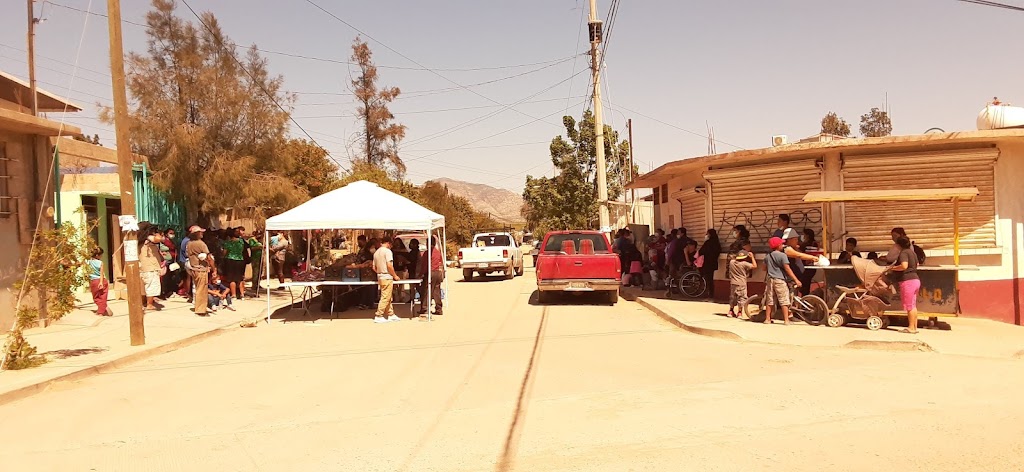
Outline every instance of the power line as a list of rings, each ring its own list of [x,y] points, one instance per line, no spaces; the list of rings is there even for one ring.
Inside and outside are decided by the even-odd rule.
[[[472,119],[441,131],[422,138],[412,140],[409,144],[417,144],[432,140],[452,133],[453,132],[469,127],[482,122],[506,111],[529,100],[545,93],[568,81],[570,81],[577,76],[586,70],[582,70],[572,75],[568,78],[546,88],[529,96],[510,104],[502,104],[502,108],[498,110],[477,118]],[[528,117],[533,118],[537,121],[542,120],[527,114]]]
[[[562,112],[562,110],[556,110],[556,111],[543,117],[533,119],[533,120],[491,135],[451,148],[444,149],[427,155],[408,160],[411,162],[425,159],[442,153],[464,148],[467,146],[513,131],[548,118]]]
[[[982,0],[956,0],[964,3],[968,3],[1005,9],[1024,12],[1024,7],[1006,4],[992,1]]]
[[[573,58],[569,57],[553,60],[509,65],[453,68],[428,68],[424,66],[416,67],[402,66],[376,65],[377,68],[386,69],[420,71],[467,72],[511,69],[536,66],[561,62]],[[349,65],[359,65],[350,61],[279,51],[256,48],[260,52],[267,54],[321,62]],[[46,3],[59,7],[82,13],[106,18],[107,14],[96,12],[91,12],[75,7],[61,4],[47,0]],[[122,19],[123,23],[145,28],[149,28],[148,24]],[[247,49],[251,46],[232,44],[232,48],[243,48]]]
[[[620,105],[619,104],[618,108],[642,117],[646,118],[664,125],[704,139],[713,139],[703,134],[686,129],[659,119],[653,117],[625,107]],[[715,138],[714,141],[720,143],[730,146],[739,150],[743,150],[745,148]]]
[[[318,143],[295,119],[287,109],[279,103],[276,97],[265,88],[264,84],[257,80],[236,55],[232,52],[230,56],[234,62],[238,64],[240,70],[244,72],[252,81],[253,84],[257,85],[272,102],[278,108],[287,115],[289,120],[307,136],[311,142],[325,152],[338,166],[343,171],[348,172],[349,170],[325,148]],[[182,2],[211,35],[215,33],[212,29],[192,7],[187,0],[181,0]]]
[[[434,69],[430,69],[406,55],[382,42],[371,36],[335,14],[321,6],[312,0],[306,0],[306,2],[365,37],[373,41],[410,62],[455,85],[461,88],[465,88],[465,86],[451,79]],[[496,104],[500,104],[500,102],[478,92],[474,90],[466,88],[466,90],[484,99]],[[536,117],[522,111],[511,108],[514,111],[528,117],[536,119]]]
[[[401,111],[396,112],[396,115],[423,114],[474,110],[500,107],[501,105],[483,105],[477,106],[427,110]],[[356,114],[338,114],[336,115],[322,115],[300,116],[296,118],[303,119],[334,118],[354,118],[360,116]],[[545,99],[522,102],[522,104],[531,104],[542,103],[561,100],[561,98],[555,98],[551,99]],[[574,99],[585,98],[581,95],[569,97]],[[343,106],[346,103],[336,103]]]

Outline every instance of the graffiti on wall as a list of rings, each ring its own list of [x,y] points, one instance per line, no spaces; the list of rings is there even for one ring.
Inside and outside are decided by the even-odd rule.
[[[755,248],[762,250],[767,248],[767,242],[777,227],[776,223],[778,214],[787,212],[787,211],[755,209],[751,210],[729,213],[724,210],[714,214],[714,224],[723,244],[727,245],[733,242],[731,235],[733,226],[744,225],[750,233],[751,242]],[[808,210],[794,210],[788,211],[791,219],[790,226],[799,231],[810,227],[814,232],[820,242],[822,229],[822,215],[820,209],[810,209]]]

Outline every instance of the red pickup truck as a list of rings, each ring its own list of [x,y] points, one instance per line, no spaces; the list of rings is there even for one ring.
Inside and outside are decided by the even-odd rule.
[[[561,292],[604,292],[609,302],[614,304],[618,301],[621,272],[619,256],[611,251],[611,246],[605,234],[595,231],[557,231],[548,233],[540,247],[535,264],[540,303],[548,303],[555,294]]]

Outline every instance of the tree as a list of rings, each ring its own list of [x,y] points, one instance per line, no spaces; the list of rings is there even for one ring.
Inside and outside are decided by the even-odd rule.
[[[850,137],[851,131],[849,125],[845,120],[837,116],[836,112],[830,112],[821,120],[821,134],[829,134],[846,137]]]
[[[215,16],[207,11],[201,15],[202,24],[194,24],[175,16],[175,0],[153,0],[153,10],[146,15],[148,41],[146,53],[129,53],[127,83],[132,105],[129,115],[133,151],[149,157],[153,171],[154,185],[185,203],[186,208],[202,222],[228,208],[256,209],[294,206],[320,191],[306,179],[298,184],[292,181],[304,172],[318,172],[312,178],[335,179],[336,171],[324,152],[311,151],[315,144],[291,142],[287,136],[289,115],[295,96],[283,91],[283,78],[269,74],[266,61],[253,46],[240,56],[234,43],[223,33]],[[104,109],[104,119],[112,123],[112,110]]]
[[[860,132],[865,137],[880,137],[892,135],[892,124],[888,112],[873,107],[869,113],[861,116]]]
[[[84,268],[96,244],[88,235],[96,225],[80,228],[67,224],[58,228],[42,230],[34,234],[36,247],[45,249],[36,250],[30,264],[25,270],[24,278],[13,285],[16,294],[28,289],[37,292],[41,303],[35,304],[24,301],[17,306],[15,323],[8,335],[4,345],[2,369],[13,370],[34,367],[46,362],[46,357],[37,353],[36,348],[29,344],[23,335],[24,330],[37,326],[41,320],[46,324],[61,319],[76,307],[76,288],[88,284],[88,273]]]
[[[395,118],[387,106],[402,93],[398,87],[378,88],[377,81],[379,77],[377,69],[372,60],[372,52],[366,42],[357,37],[352,46],[353,53],[351,59],[358,64],[359,75],[352,80],[355,98],[361,104],[357,109],[357,115],[362,123],[358,138],[361,143],[362,160],[368,164],[388,169],[394,177],[401,179],[406,171],[406,166],[398,153],[401,140],[405,137],[406,126],[392,122]]]
[[[563,117],[567,140],[561,136],[554,137],[549,149],[552,161],[559,173],[554,178],[527,176],[523,194],[524,204],[522,214],[530,227],[539,232],[550,230],[592,228],[596,226],[598,204],[596,178],[596,138],[594,132],[594,118],[591,112],[587,111],[579,123],[571,116]],[[609,199],[614,200],[621,196],[623,177],[627,170],[626,159],[629,154],[629,142],[619,142],[619,134],[606,124],[604,128],[607,182]],[[634,166],[633,175],[639,170]]]

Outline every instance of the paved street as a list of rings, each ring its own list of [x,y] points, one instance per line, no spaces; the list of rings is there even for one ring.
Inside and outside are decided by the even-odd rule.
[[[55,385],[46,392],[0,407],[0,421],[6,434],[0,445],[0,461],[5,470],[80,471],[267,471],[700,470],[956,470],[1018,470],[1024,447],[1024,406],[1015,392],[1024,391],[1021,360],[998,360],[924,353],[898,353],[738,343],[697,336],[675,328],[636,304],[622,301],[615,307],[591,305],[575,299],[572,305],[535,306],[533,273],[528,269],[524,278],[464,283],[451,271],[451,307],[432,323],[409,321],[377,325],[364,313],[345,312],[338,320],[263,324],[254,329],[237,329],[195,345],[78,382]]]

